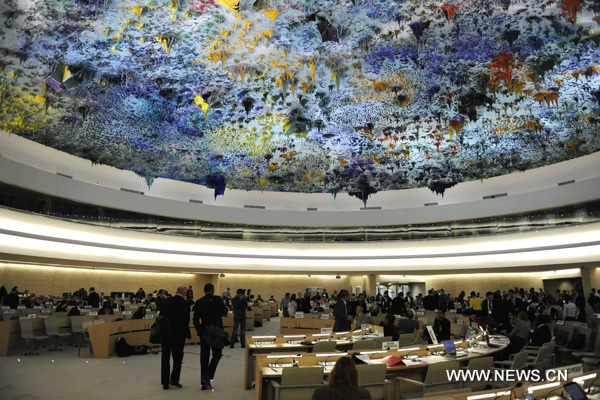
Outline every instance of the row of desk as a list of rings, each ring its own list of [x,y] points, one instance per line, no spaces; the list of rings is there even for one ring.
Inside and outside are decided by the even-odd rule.
[[[322,365],[326,361],[324,368],[325,377],[332,371],[333,365],[339,358],[349,354],[368,354],[372,360],[382,359],[389,356],[403,357],[408,355],[421,357],[421,361],[413,362],[405,359],[403,365],[387,366],[388,374],[419,379],[426,368],[433,363],[452,361],[467,362],[475,358],[491,356],[495,353],[504,349],[509,343],[506,339],[498,343],[498,347],[479,347],[475,349],[468,349],[468,355],[458,358],[448,358],[429,354],[444,347],[441,345],[417,345],[390,350],[357,351],[349,350],[357,340],[374,337],[365,333],[371,329],[380,335],[376,326],[370,326],[368,330],[358,330],[353,332],[335,333],[326,336],[316,335],[307,335],[304,340],[308,342],[325,339],[337,341],[336,352],[325,354],[308,353],[311,346],[300,344],[289,335],[281,335],[274,337],[247,337],[244,389],[250,389],[253,380],[255,387],[255,399],[260,400],[266,398],[265,386],[268,380],[281,378],[283,368],[273,367],[274,360],[286,360],[290,362],[292,357],[299,367]],[[457,348],[468,348],[467,340],[454,341]],[[400,387],[404,394],[409,388]],[[273,340],[268,344],[266,340]]]

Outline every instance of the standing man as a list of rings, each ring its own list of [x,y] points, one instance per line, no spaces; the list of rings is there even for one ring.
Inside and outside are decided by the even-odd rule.
[[[182,386],[179,382],[182,362],[184,353],[184,347],[186,338],[191,338],[191,334],[189,329],[190,315],[190,305],[185,299],[187,288],[184,286],[179,286],[175,296],[164,304],[161,309],[161,313],[169,319],[170,329],[166,337],[162,343],[161,382],[164,390],[169,389],[169,385],[181,388]],[[173,369],[170,374],[170,364],[171,352],[173,356]]]
[[[194,309],[193,323],[201,342],[200,344],[201,348],[200,360],[201,366],[201,380],[202,386],[201,390],[210,390],[212,387],[210,382],[214,377],[217,366],[222,356],[222,349],[213,347],[206,343],[204,338],[206,331],[211,324],[223,329],[222,316],[227,316],[227,310],[223,301],[220,297],[214,295],[214,285],[208,282],[204,287],[205,296],[196,301]],[[211,348],[213,356],[209,363]]]
[[[244,289],[238,289],[235,296],[232,300],[232,307],[234,315],[234,324],[230,348],[234,348],[234,344],[236,343],[237,339],[237,332],[239,326],[240,328],[240,343],[242,348],[245,348],[245,341],[246,319],[246,313],[248,301],[248,297],[244,295]]]
[[[230,287],[227,287],[222,293],[222,297],[225,298],[231,298]]]
[[[333,332],[338,332],[347,331],[351,330],[351,323],[353,319],[352,315],[348,315],[347,303],[350,297],[348,289],[341,289],[338,300],[335,305],[333,313],[335,320]]]
[[[282,299],[280,303],[280,306],[283,313],[283,317],[289,317],[289,309],[288,311],[290,298],[290,294],[288,291]]]
[[[88,304],[92,306],[94,308],[99,308],[99,297],[98,293],[95,292],[95,288],[93,287],[92,286],[89,290],[89,294],[87,298]]]
[[[191,284],[187,290],[186,294],[186,298],[190,303],[194,301],[193,300],[194,297],[192,285]]]

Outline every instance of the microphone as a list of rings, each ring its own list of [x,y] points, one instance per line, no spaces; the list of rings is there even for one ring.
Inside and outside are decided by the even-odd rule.
[[[587,390],[587,393],[590,394],[591,394],[592,386],[593,388],[594,383],[600,379],[600,375],[595,379],[593,380]]]
[[[548,400],[551,393],[555,392],[560,389],[561,393],[559,396],[561,399],[564,398],[562,394],[563,388],[562,386],[548,392],[545,398],[545,400]]]

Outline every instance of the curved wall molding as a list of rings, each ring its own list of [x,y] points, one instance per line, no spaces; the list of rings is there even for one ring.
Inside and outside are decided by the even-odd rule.
[[[369,226],[426,223],[509,214],[562,206],[600,198],[600,152],[590,155],[533,170],[475,182],[462,183],[447,191],[445,197],[437,196],[425,188],[377,193],[368,200],[368,210],[361,210],[363,205],[361,201],[346,194],[339,194],[335,200],[331,194],[311,194],[228,190],[215,201],[212,190],[198,185],[158,178],[149,190],[144,179],[131,172],[100,165],[93,165],[88,161],[66,154],[20,137],[2,132],[0,136],[0,181],[44,193],[87,203],[157,215],[179,218],[256,225],[301,226]]]
[[[159,268],[194,272],[221,271],[333,273],[402,273],[420,273],[433,270],[451,272],[461,271],[490,272],[505,269],[529,271],[533,268],[598,263],[600,259],[600,223],[596,223],[517,234],[510,234],[499,236],[425,241],[358,243],[287,243],[237,242],[166,236],[84,225],[0,208],[0,257],[7,259],[34,259],[38,258],[75,261],[83,265],[87,263]]]

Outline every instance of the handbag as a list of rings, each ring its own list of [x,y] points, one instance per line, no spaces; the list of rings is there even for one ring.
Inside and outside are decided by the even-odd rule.
[[[169,335],[171,330],[170,321],[168,317],[168,312],[167,312],[170,308],[170,302],[165,308],[165,312],[161,312],[159,316],[151,327],[150,332],[150,336],[149,341],[153,344],[162,344]]]
[[[214,325],[209,325],[206,330],[203,337],[203,341],[212,347],[216,349],[223,349],[227,343],[229,345],[229,334],[218,326]]]

